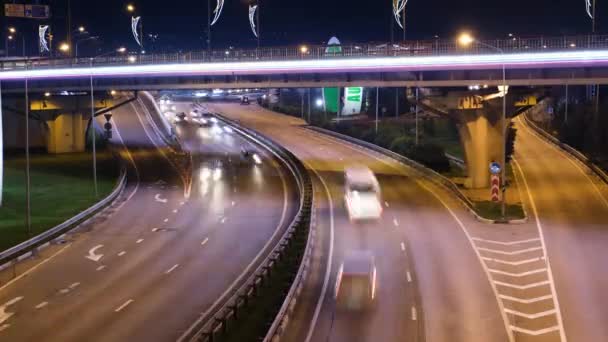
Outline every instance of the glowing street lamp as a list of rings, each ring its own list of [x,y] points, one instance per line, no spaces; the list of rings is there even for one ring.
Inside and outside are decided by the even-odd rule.
[[[128,50],[124,47],[119,47],[116,51],[116,52],[120,53],[124,53]]]
[[[11,34],[12,34],[16,33],[16,29],[13,27],[9,27],[8,29]]]
[[[133,13],[135,10],[135,6],[132,4],[127,4],[126,9],[129,13]]]
[[[300,48],[300,52],[303,54],[306,54],[309,50],[307,46],[306,45],[302,45]]]
[[[64,42],[60,44],[59,49],[61,51],[65,53],[69,52],[70,50],[70,45],[68,43]]]
[[[83,33],[85,32],[85,27],[83,26],[79,26],[78,28],[78,32]]]
[[[459,45],[466,47],[470,46],[476,40],[468,33],[463,33],[458,37],[458,41]]]

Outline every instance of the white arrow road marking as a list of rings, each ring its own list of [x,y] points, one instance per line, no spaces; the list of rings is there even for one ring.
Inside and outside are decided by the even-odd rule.
[[[514,301],[525,304],[528,304],[545,300],[551,299],[554,297],[551,295],[547,295],[539,297],[537,297],[529,299],[523,299],[515,297],[503,295],[499,295],[500,298],[506,300]]]
[[[14,313],[6,312],[7,307],[8,307],[18,302],[24,298],[21,296],[19,297],[13,298],[13,299],[5,303],[4,305],[0,306],[0,324],[1,324],[8,320]]]
[[[96,254],[95,251],[103,247],[103,245],[98,245],[90,249],[88,255],[84,257],[97,263],[103,256],[103,254]]]
[[[158,202],[166,204],[169,201],[165,198],[161,198],[160,195],[161,194],[156,194],[155,196],[155,200]]]
[[[555,326],[543,329],[537,330],[530,330],[522,328],[516,327],[518,326],[511,325],[510,328],[514,331],[527,334],[529,335],[536,336],[556,331],[559,331],[559,326]]]

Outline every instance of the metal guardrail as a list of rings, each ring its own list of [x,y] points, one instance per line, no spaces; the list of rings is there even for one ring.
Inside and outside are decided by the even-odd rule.
[[[303,164],[290,152],[273,141],[247,128],[243,127],[239,123],[217,115],[218,119],[229,125],[239,133],[270,150],[294,176],[299,190],[300,200],[298,212],[286,230],[276,244],[268,246],[259,256],[264,258],[259,263],[254,260],[252,264],[258,264],[252,272],[245,271],[235,282],[232,288],[227,290],[225,298],[221,298],[210,308],[180,337],[179,341],[196,341],[211,342],[225,334],[232,326],[232,322],[237,319],[238,312],[248,306],[253,305],[250,299],[255,298],[266,280],[285,256],[296,249],[301,248],[302,260],[308,243],[313,199],[312,183],[307,171]],[[299,255],[300,250],[295,253]]]
[[[121,169],[120,177],[114,190],[106,197],[92,206],[66,221],[20,244],[0,253],[0,266],[11,262],[28,253],[33,252],[38,248],[48,243],[66,233],[74,228],[103,209],[117,198],[124,188],[126,184],[126,169],[123,165]]]
[[[87,67],[158,64],[236,62],[259,61],[310,60],[341,58],[388,57],[411,56],[473,55],[478,54],[495,54],[496,50],[489,47],[494,47],[508,53],[564,51],[598,49],[608,49],[608,35],[582,35],[576,36],[542,37],[481,40],[479,44],[473,44],[468,47],[460,47],[455,40],[434,40],[406,41],[394,43],[373,43],[341,45],[340,52],[326,52],[327,46],[323,45],[307,46],[274,47],[254,49],[230,49],[207,51],[195,51],[183,53],[143,54],[135,55],[92,58],[32,59],[5,61],[0,64],[0,71],[36,69]]]
[[[536,133],[545,139],[556,145],[565,151],[578,160],[593,171],[602,181],[608,184],[608,174],[590,160],[582,153],[569,145],[562,142],[558,139],[541,128],[528,117],[527,113],[523,113],[522,117],[523,117],[526,124]]]

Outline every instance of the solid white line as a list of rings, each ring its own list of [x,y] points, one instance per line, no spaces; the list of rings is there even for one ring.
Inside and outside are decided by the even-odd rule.
[[[532,330],[516,327],[518,326],[511,325],[510,328],[514,331],[527,334],[530,335],[536,336],[560,330],[560,326],[558,325],[551,327],[543,329],[537,330]]]
[[[547,271],[547,269],[545,268],[540,268],[542,269],[538,269],[525,272],[517,273],[506,272],[501,270],[489,269],[489,271],[493,273],[505,275],[513,277],[522,277],[534,274],[542,273]]]
[[[119,312],[125,308],[135,300],[130,299],[128,300],[116,309],[115,308],[115,312]]]
[[[412,282],[412,278],[410,272],[408,271],[406,271],[406,276],[408,283],[411,283]]]
[[[560,338],[561,342],[567,342],[566,336],[565,332],[560,308],[552,272],[550,265],[549,259],[547,253],[542,226],[534,199],[529,187],[526,177],[521,167],[514,157],[512,160],[520,173],[524,182],[525,187],[528,194],[528,197],[533,210],[537,227],[541,240],[541,244],[543,249],[543,253],[546,257],[545,261],[546,261],[548,270],[548,274],[551,290],[554,295],[553,299],[557,312],[557,321],[559,328],[560,334]]]
[[[120,251],[122,252],[118,253],[118,256],[122,256],[126,254],[126,251]]]
[[[506,300],[513,301],[525,304],[529,304],[549,299],[552,299],[553,297],[552,295],[548,295],[527,299],[523,299],[515,297],[503,295],[499,295],[500,298]]]
[[[417,319],[417,312],[415,307],[413,305],[411,308],[411,319],[414,321],[418,320]]]
[[[494,240],[490,240],[479,238],[472,238],[472,240],[488,243],[499,244],[499,245],[508,246],[525,243],[534,242],[540,241],[540,238],[535,238],[524,240],[505,242],[503,242]]]
[[[171,212],[176,213],[178,212],[178,209],[175,209]]]
[[[39,267],[52,259],[61,253],[67,248],[72,245],[69,243],[65,245],[65,246],[55,253],[26,271],[5,284],[1,287],[0,286],[0,291],[4,290],[6,288],[12,284],[26,276],[35,270]]]
[[[517,261],[511,261],[499,259],[494,258],[482,257],[483,260],[488,261],[514,266],[518,266],[527,263],[535,262],[540,261],[546,259],[543,257],[539,257],[528,259]]]
[[[170,220],[167,218],[166,218],[162,221],[165,223],[166,223]]]
[[[310,326],[306,337],[305,342],[310,342],[312,338],[315,328],[328,287],[330,278],[334,244],[334,215],[333,200],[329,188],[324,180],[318,172],[308,163],[304,162],[310,170],[312,170],[316,175],[320,181],[325,191],[328,200],[330,216],[330,242],[325,276],[321,293],[318,299]]]
[[[393,219],[393,222],[394,226],[397,226],[395,227],[399,226],[399,223],[397,219]]]
[[[104,265],[99,266],[96,270],[96,271],[100,271],[106,268],[106,266]]]
[[[494,281],[495,284],[503,286],[517,289],[522,290],[524,290],[532,288],[546,285],[550,285],[550,283],[547,279],[546,281],[542,281],[534,283],[532,283],[524,285],[518,285],[504,282],[500,281]]]
[[[43,308],[49,304],[49,303],[45,301],[43,302],[42,302],[35,306],[35,309],[39,309]]]
[[[477,249],[481,251],[491,252],[494,253],[506,255],[514,255],[526,253],[535,251],[540,250],[542,250],[542,247],[533,247],[525,249],[518,250],[512,251],[506,251],[490,249],[488,248],[478,247]]]
[[[202,246],[203,244],[203,246],[208,242],[209,238],[205,238],[201,243]]]
[[[176,264],[173,266],[164,273],[167,274],[168,274],[175,270],[178,266],[179,268],[179,264]]]
[[[405,245],[402,241],[400,245],[402,251],[406,252],[405,251]]]
[[[144,240],[142,237],[140,240],[139,238],[136,242],[136,244],[138,244],[144,241]]]
[[[71,289],[73,289],[79,286],[80,284],[80,282],[76,282],[72,284],[68,287]]]
[[[506,308],[505,310],[507,313],[515,315],[529,319],[535,319],[555,314],[557,310],[553,309],[537,313],[531,314],[524,313]]]

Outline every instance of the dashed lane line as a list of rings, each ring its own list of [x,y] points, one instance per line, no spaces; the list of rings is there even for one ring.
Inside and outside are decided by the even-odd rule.
[[[411,319],[414,321],[418,320],[417,319],[417,311],[415,307],[413,305],[411,308]]]
[[[393,219],[393,225],[396,227],[400,226],[399,225],[399,223],[397,219],[395,219],[397,218]]]
[[[133,302],[135,301],[131,299],[129,299],[116,309],[115,308],[115,312],[117,312],[117,313],[121,311]]]
[[[144,241],[143,237],[142,239],[138,239],[136,242],[136,244],[139,244]]]
[[[411,283],[412,281],[411,273],[408,271],[406,271],[406,276],[408,283]]]
[[[35,306],[35,310],[36,309],[38,310],[43,308],[49,304],[49,303],[45,301],[46,302],[42,302]]]
[[[81,284],[80,282],[76,282],[72,284],[68,287],[71,289],[73,289],[77,287]]]
[[[402,241],[400,245],[402,251],[405,252],[405,245]]]
[[[175,269],[179,267],[179,264],[176,264],[173,266],[165,272],[165,274],[169,274],[175,270]]]
[[[203,246],[208,242],[209,238],[205,238],[201,243],[202,246],[203,244]]]
[[[122,256],[126,254],[126,251],[122,251],[116,255],[121,256]]]
[[[102,266],[97,267],[96,271],[100,271],[106,268],[106,266],[104,265],[100,265]]]

